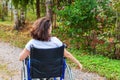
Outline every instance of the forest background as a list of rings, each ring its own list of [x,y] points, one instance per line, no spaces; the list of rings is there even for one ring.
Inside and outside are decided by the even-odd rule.
[[[120,0],[0,0],[0,40],[8,42],[15,46],[17,46],[23,48],[26,43],[30,38],[30,36],[29,32],[31,28],[33,22],[37,19],[44,16],[48,16],[51,20],[53,25],[53,33],[52,35],[56,36],[62,40],[68,47],[68,50],[72,52],[76,57],[82,63],[84,67],[84,70],[87,71],[94,72],[106,77],[109,80],[119,80],[120,78],[120,26]]]

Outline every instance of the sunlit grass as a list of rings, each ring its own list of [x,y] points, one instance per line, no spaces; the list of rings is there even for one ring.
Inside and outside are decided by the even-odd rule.
[[[120,60],[109,59],[109,58],[101,56],[102,55],[98,55],[90,54],[92,55],[84,53],[83,53],[79,50],[70,50],[70,52],[72,52],[77,59],[83,64],[83,68],[85,69],[82,69],[86,71],[87,69],[87,72],[91,72],[98,73],[100,75],[105,77],[109,80],[120,80]]]
[[[0,40],[11,43],[12,45],[17,46],[23,48],[24,46],[30,38],[29,31],[28,32],[24,32],[13,30],[11,26],[10,27],[6,26],[0,26]]]
[[[12,21],[4,21],[0,20],[0,25],[6,26],[4,25],[9,26],[13,26],[14,24],[14,22]]]

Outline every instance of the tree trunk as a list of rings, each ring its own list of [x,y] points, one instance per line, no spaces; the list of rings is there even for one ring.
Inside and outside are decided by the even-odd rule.
[[[53,27],[57,27],[56,23],[57,19],[57,16],[55,12],[53,12]],[[58,0],[57,2],[57,0],[53,0],[53,6],[57,5]]]
[[[40,0],[36,0],[36,12],[37,18],[40,18]]]
[[[71,4],[72,2],[72,0],[68,0],[68,4]]]
[[[118,33],[120,29],[119,20],[119,15],[117,11],[116,14],[116,22],[115,27],[116,25],[116,31],[114,32],[118,32],[116,34],[117,41],[118,39],[120,42],[120,33]]]
[[[46,15],[49,19],[50,17],[51,22],[52,20],[52,1],[50,0],[46,0]]]
[[[21,9],[20,16],[20,25],[21,23],[20,27],[23,28],[25,25],[25,10]]]
[[[11,21],[13,21],[13,9],[11,9]]]
[[[14,11],[14,24],[15,22],[14,27],[15,30],[19,30],[20,26],[20,22],[18,12],[15,8]]]
[[[1,18],[3,22],[5,19],[5,1],[2,1],[2,4],[1,9],[2,11]]]
[[[42,8],[41,6],[42,13],[45,13],[41,16],[46,16],[46,3],[45,5],[46,1],[47,0],[42,0]]]
[[[11,21],[13,21],[13,9],[12,0],[9,0],[8,8],[11,14]]]
[[[0,20],[2,17],[2,6],[0,3]],[[1,3],[1,0],[0,2]]]
[[[119,15],[120,15],[117,11],[116,13],[116,19],[117,17],[116,22],[116,28],[115,32],[116,32],[115,38],[119,41],[119,43],[115,43],[115,48],[114,55],[115,53],[115,58],[120,59],[120,47],[116,45],[120,45],[120,32],[119,34],[120,28],[120,22]]]
[[[2,21],[6,20],[5,19],[5,15],[6,17],[8,14],[8,5],[7,1],[3,0],[2,1],[2,15],[1,13]]]
[[[5,1],[5,16],[8,16],[8,3],[9,2]]]

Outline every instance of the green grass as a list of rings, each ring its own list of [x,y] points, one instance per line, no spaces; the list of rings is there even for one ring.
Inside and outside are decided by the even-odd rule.
[[[13,27],[9,26],[7,25],[9,24],[5,24],[8,22],[5,22],[1,24],[0,22],[1,27],[0,25],[0,40],[11,43],[13,45],[18,47],[23,48],[24,46],[30,38],[29,32],[22,32],[14,30],[13,31]],[[11,23],[11,25],[12,25],[12,24]]]
[[[104,57],[100,55],[96,55],[82,52],[82,50],[79,50],[71,48],[69,49],[68,49],[83,65],[83,71],[91,72],[96,73],[107,78],[109,80],[120,80],[120,60],[116,60],[110,59],[106,57]],[[17,31],[12,30],[12,27],[8,26],[8,23],[10,22],[4,22],[4,24],[3,22],[1,27],[0,25],[0,40],[11,43],[12,45],[23,48],[26,43],[30,40],[30,37],[28,29],[25,29],[19,32]],[[65,36],[64,39],[66,41],[68,41],[67,36],[68,35],[63,35]],[[57,34],[58,33],[54,33],[57,32],[56,30],[53,34],[58,36]],[[59,36],[60,40],[61,38],[62,40],[63,36]],[[0,24],[1,26],[1,21]],[[60,32],[59,34],[61,34]],[[66,40],[65,38],[66,36]]]
[[[9,26],[13,26],[13,22],[9,21],[4,21],[0,20],[0,25],[4,26],[2,25]]]
[[[79,51],[81,50],[70,50],[70,52],[72,52],[77,59],[83,64],[83,68],[88,71],[90,72],[94,72],[100,74],[98,75],[104,76],[109,80],[120,80],[120,60],[109,59],[109,58],[99,55],[90,54],[92,55],[88,54],[85,54],[81,52]]]

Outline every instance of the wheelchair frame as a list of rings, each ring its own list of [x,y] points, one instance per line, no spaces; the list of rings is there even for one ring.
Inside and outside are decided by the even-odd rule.
[[[34,80],[32,79],[31,79],[30,70],[30,62],[32,65],[30,58],[31,60],[30,56],[24,60],[23,61],[23,66],[21,72],[21,80],[29,80]],[[62,72],[61,76],[59,80],[60,80],[64,80],[65,78],[65,75],[66,71],[67,71],[69,79],[66,79],[67,80],[73,80],[71,68],[67,65],[66,60],[67,59],[63,58],[63,63],[61,64],[63,67],[62,66],[62,71],[60,72]],[[33,49],[32,49],[34,46],[32,44],[31,49],[31,53]],[[54,78],[53,80],[57,80],[59,79],[56,79],[56,77],[51,77]],[[33,79],[35,80],[41,80],[41,77],[40,79]],[[65,47],[65,45],[61,46],[64,47]],[[51,78],[50,76],[50,80],[51,80]],[[49,80],[49,79],[45,79],[48,80]],[[62,47],[62,49],[63,49],[63,48]],[[53,53],[52,52],[52,54],[53,54]],[[62,65],[62,64],[63,64],[64,65]]]
[[[23,61],[23,66],[21,70],[21,80],[32,80],[30,76],[30,59],[28,58],[24,60]],[[64,58],[63,68],[63,72],[61,78],[60,76],[60,80],[64,80],[65,76],[65,71],[66,69],[68,74],[69,80],[73,80],[72,72],[71,69],[67,64],[65,59]],[[53,80],[57,80],[55,76]],[[39,80],[41,79],[37,79],[35,80]],[[46,80],[48,80],[47,78]]]

